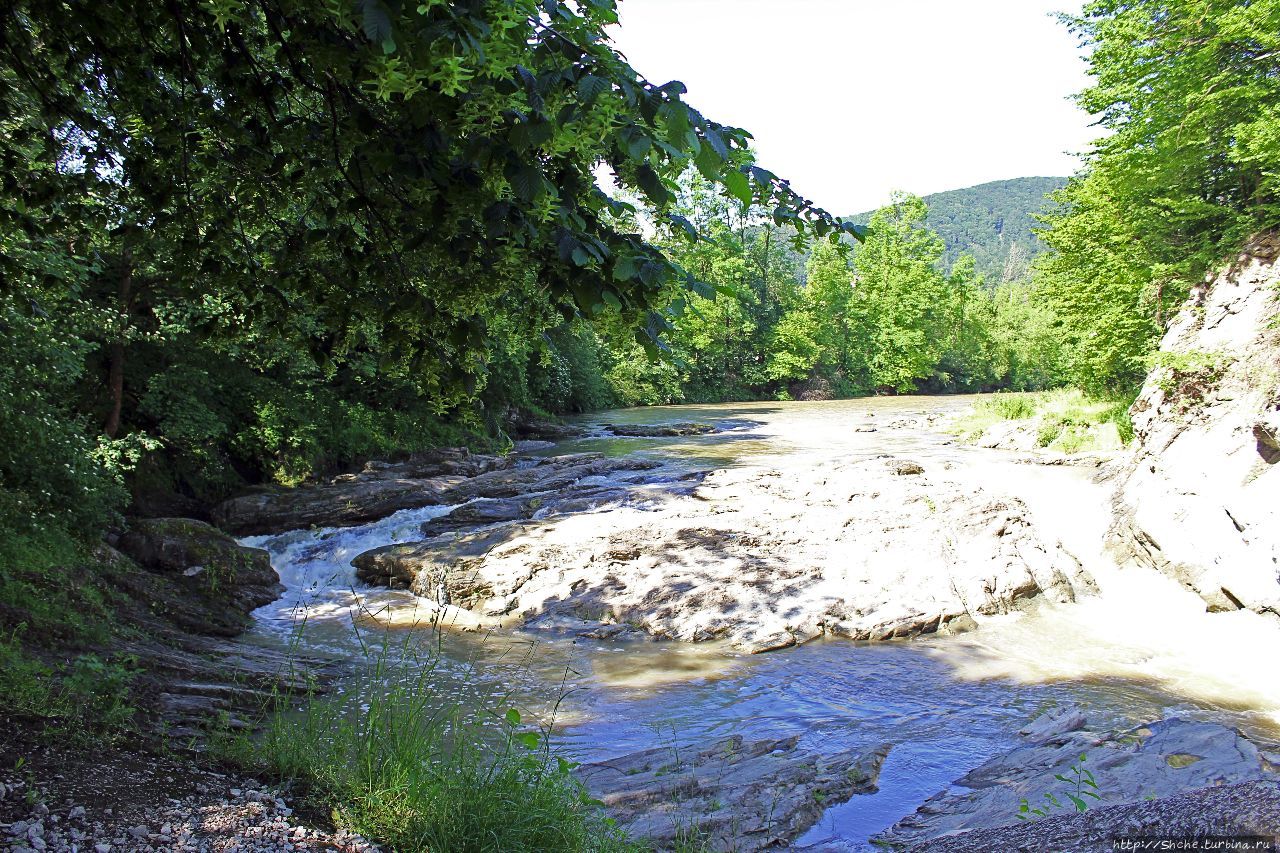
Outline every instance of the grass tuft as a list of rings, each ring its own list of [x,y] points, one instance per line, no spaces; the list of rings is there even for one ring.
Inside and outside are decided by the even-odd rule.
[[[234,763],[300,785],[311,805],[331,813],[338,824],[397,851],[549,851],[636,851],[647,849],[629,840],[588,794],[572,771],[576,765],[551,749],[548,729],[530,728],[501,695],[477,709],[456,704],[433,685],[435,655],[385,641],[371,652],[370,664],[345,696],[315,696],[292,708],[270,713],[260,732],[225,735],[215,746],[220,755]]]
[[[1135,436],[1128,412],[1135,395],[1093,396],[1074,388],[1033,393],[998,393],[978,399],[971,411],[952,422],[950,431],[970,443],[979,442],[992,427],[1009,422],[1017,422],[1034,435],[1037,447],[1068,453],[1116,449],[1116,444],[1127,445]]]

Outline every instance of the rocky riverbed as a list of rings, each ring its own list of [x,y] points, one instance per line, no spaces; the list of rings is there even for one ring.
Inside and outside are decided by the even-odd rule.
[[[1088,573],[1057,543],[1040,538],[1021,500],[966,484],[950,476],[945,464],[925,466],[908,459],[892,457],[868,460],[836,460],[785,470],[753,465],[715,471],[665,483],[582,487],[469,504],[424,524],[424,540],[378,548],[354,558],[358,576],[366,582],[403,586],[441,605],[461,607],[490,625],[519,625],[604,637],[631,633],[685,641],[727,639],[740,649],[756,652],[783,648],[826,635],[862,640],[880,640],[971,629],[982,616],[1009,612],[1040,596],[1064,603],[1093,589]]]

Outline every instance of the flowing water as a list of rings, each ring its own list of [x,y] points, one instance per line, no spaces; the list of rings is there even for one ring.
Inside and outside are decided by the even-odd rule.
[[[624,438],[596,435],[559,444],[541,453],[591,451],[652,456],[664,465],[653,474],[757,463],[783,468],[833,456],[868,458],[887,453],[951,467],[948,473],[1025,499],[1043,536],[1056,537],[1099,579],[1101,594],[1086,601],[988,621],[973,635],[879,644],[824,640],[767,655],[745,656],[720,645],[554,639],[517,632],[483,634],[423,629],[401,636],[439,652],[434,677],[447,701],[491,701],[497,691],[511,704],[556,727],[558,743],[580,760],[603,758],[657,745],[679,750],[729,733],[761,738],[800,734],[806,746],[829,751],[893,743],[877,792],[831,808],[800,844],[839,839],[853,850],[985,759],[1011,747],[1017,730],[1053,703],[1072,703],[1084,709],[1092,729],[1117,728],[1175,714],[1222,720],[1272,740],[1280,730],[1280,629],[1251,613],[1205,614],[1199,599],[1154,572],[1116,569],[1100,548],[1107,523],[1108,487],[1092,482],[1088,468],[1020,464],[1009,454],[957,445],[944,435],[924,429],[884,429],[895,421],[929,412],[959,411],[973,399],[900,397],[817,403],[764,403],[634,409],[595,415],[584,423],[652,424],[695,421],[727,423],[737,429],[692,438]],[[429,506],[358,527],[288,533],[245,540],[269,551],[287,589],[284,599],[258,610],[255,632],[263,642],[280,642],[305,622],[301,643],[312,652],[351,657],[359,655],[356,609],[412,612],[408,593],[356,588],[350,560],[365,549],[418,538],[419,524],[452,508]]]

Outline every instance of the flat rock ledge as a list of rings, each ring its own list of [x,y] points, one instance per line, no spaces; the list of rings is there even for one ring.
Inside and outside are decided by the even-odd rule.
[[[1083,814],[1055,815],[1030,823],[979,830],[938,838],[911,848],[909,853],[989,853],[996,850],[1014,853],[1043,853],[1047,851],[1070,851],[1074,853],[1113,853],[1113,839],[1126,838],[1257,836],[1274,839],[1280,830],[1280,784],[1269,780],[1204,788],[1161,799],[1095,808]]]
[[[461,504],[475,499],[509,497],[568,488],[584,477],[599,476],[623,470],[637,471],[653,468],[657,463],[636,459],[609,459],[600,454],[575,454],[548,457],[488,456],[471,454],[464,449],[446,449],[401,464],[369,463],[362,472],[335,477],[330,482],[288,489],[273,489],[239,496],[219,504],[212,513],[215,524],[236,536],[256,535],[312,527],[340,527],[374,521],[398,511],[436,505]]]
[[[1044,715],[1021,732],[1023,743],[956,780],[951,788],[928,799],[917,810],[872,840],[891,849],[936,850],[1022,849],[1075,851],[1095,848],[1084,845],[1040,846],[1039,823],[1052,820],[1065,827],[1061,812],[1075,810],[1065,793],[1075,789],[1055,776],[1073,777],[1073,764],[1094,774],[1100,797],[1080,821],[1062,831],[1081,832],[1091,845],[1103,831],[1116,835],[1146,833],[1159,823],[1144,823],[1150,816],[1164,814],[1155,804],[1202,789],[1255,783],[1273,787],[1280,778],[1280,756],[1262,750],[1237,730],[1220,724],[1178,718],[1166,719],[1122,732],[1101,734],[1089,731],[1084,715],[1072,708],[1062,708]],[[1212,814],[1203,808],[1207,803],[1226,802],[1215,795],[1196,809],[1185,811],[1183,824],[1194,834],[1230,825],[1232,817],[1246,813],[1234,806]],[[987,832],[968,832],[1010,826],[1009,838],[1028,832],[1023,846],[965,846],[968,835],[989,838]],[[1034,807],[1045,807],[1052,813],[1042,821],[1027,824],[1016,819],[1023,798]],[[1048,807],[1045,794],[1054,794],[1064,808]],[[1266,800],[1273,816],[1280,801],[1273,795]],[[1110,816],[1090,817],[1117,808]],[[1270,831],[1280,830],[1280,822],[1273,822]]]
[[[736,734],[702,748],[658,747],[579,767],[577,772],[594,798],[600,799],[618,824],[637,837],[647,838],[658,850],[671,850],[681,843],[697,842],[697,849],[751,852],[784,845],[814,824],[828,806],[844,802],[854,795],[873,792],[890,745],[821,756],[798,747],[799,737],[746,741]]]
[[[464,609],[479,624],[524,626],[600,638],[629,635],[687,641],[725,640],[750,653],[790,647],[828,634],[867,641],[971,630],[983,617],[1023,608],[1039,597],[1063,604],[1095,589],[1091,578],[1057,542],[1041,539],[1026,506],[1016,498],[992,494],[951,477],[944,467],[890,458],[819,460],[782,470],[756,466],[718,470],[640,500],[643,489],[617,491],[613,482],[546,495],[532,513],[527,503],[474,504],[427,523],[422,541],[390,545],[363,553],[352,562],[366,583],[408,588],[438,606]]]

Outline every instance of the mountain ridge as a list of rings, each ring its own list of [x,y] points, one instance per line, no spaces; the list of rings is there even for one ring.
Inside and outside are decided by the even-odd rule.
[[[963,252],[973,255],[978,272],[992,285],[1024,276],[1032,259],[1046,249],[1032,230],[1040,225],[1034,215],[1049,210],[1053,203],[1046,195],[1066,184],[1068,178],[1055,176],[1025,176],[994,181],[922,196],[929,209],[927,224],[943,238],[946,248],[944,260],[948,269]],[[868,223],[874,211],[868,211],[849,217],[858,224]]]

